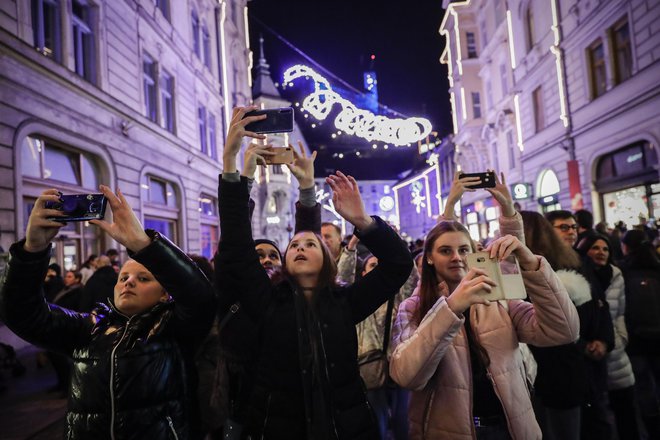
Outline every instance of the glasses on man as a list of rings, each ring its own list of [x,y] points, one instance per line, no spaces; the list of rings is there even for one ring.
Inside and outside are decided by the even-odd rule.
[[[570,224],[560,224],[562,225],[557,225],[553,227],[560,229],[563,232],[567,232],[572,229],[572,230],[577,231],[578,227],[578,225],[576,224],[568,225]]]

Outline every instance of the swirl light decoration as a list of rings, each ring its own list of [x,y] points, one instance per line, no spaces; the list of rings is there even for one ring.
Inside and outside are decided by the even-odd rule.
[[[314,92],[307,96],[302,103],[302,108],[318,120],[325,120],[336,103],[342,107],[340,112],[335,119],[335,126],[347,134],[357,136],[370,141],[380,141],[398,146],[410,144],[426,138],[432,130],[431,122],[425,118],[413,117],[405,119],[393,118],[377,115],[369,111],[358,108],[352,103],[333,91],[327,79],[306,65],[295,65],[286,70],[283,77],[283,85],[292,86],[294,80],[301,78],[314,80]]]

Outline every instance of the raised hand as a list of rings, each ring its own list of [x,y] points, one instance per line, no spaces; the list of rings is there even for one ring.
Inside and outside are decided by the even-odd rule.
[[[451,220],[455,219],[454,208],[457,203],[465,192],[472,192],[476,190],[469,187],[480,182],[479,177],[466,177],[458,178],[461,172],[457,171],[452,182],[448,196],[446,200],[443,216],[446,219]]]
[[[119,189],[115,195],[109,187],[100,184],[100,189],[107,199],[113,215],[113,223],[103,220],[90,220],[90,223],[96,225],[111,236],[116,241],[120,243],[133,252],[137,252],[148,246],[151,242],[131,207]]]
[[[344,175],[341,171],[337,171],[335,175],[331,175],[326,178],[326,181],[330,186],[333,192],[333,202],[335,209],[341,216],[352,224],[358,229],[362,230],[369,226],[374,220],[366,214],[357,183],[353,177]]]
[[[54,217],[60,217],[64,216],[63,212],[58,210],[46,208],[46,202],[59,202],[61,194],[57,189],[47,189],[38,197],[30,214],[28,221],[26,232],[26,240],[24,246],[25,250],[31,252],[40,252],[46,249],[52,240],[57,234],[60,228],[67,224],[48,219]]]
[[[447,303],[450,309],[456,314],[461,314],[473,304],[482,304],[489,305],[490,301],[484,298],[483,293],[490,293],[492,289],[496,285],[495,281],[490,278],[484,270],[477,268],[472,268],[461,281],[447,299]]]
[[[244,156],[244,165],[242,175],[243,175],[249,178],[253,178],[257,165],[266,166],[266,156],[274,156],[276,153],[272,151],[272,144],[263,145],[251,143],[246,150]]]
[[[294,156],[294,160],[292,164],[285,164],[298,181],[301,189],[306,189],[314,186],[314,162],[317,154],[316,151],[312,152],[311,156],[307,157],[303,143],[298,140],[298,145],[301,151],[297,151],[295,147],[289,145],[293,150]]]
[[[252,116],[244,118],[245,114],[259,108],[256,106],[249,106],[245,107],[237,107],[233,109],[232,117],[229,128],[228,133],[223,150],[223,172],[236,172],[236,158],[240,150],[243,138],[247,136],[256,139],[265,139],[265,135],[245,130],[245,126],[251,122],[265,119],[267,115]]]
[[[537,270],[539,266],[539,263],[537,258],[526,245],[523,244],[517,237],[510,235],[506,235],[496,239],[487,246],[486,250],[489,254],[490,258],[497,258],[499,261],[509,257],[513,252],[518,260],[520,265],[523,270]]]
[[[514,216],[516,212],[514,206],[513,200],[510,193],[509,189],[506,184],[504,173],[500,173],[500,177],[496,172],[495,175],[496,184],[494,188],[485,188],[495,199],[501,207],[502,213],[505,217],[510,217]]]

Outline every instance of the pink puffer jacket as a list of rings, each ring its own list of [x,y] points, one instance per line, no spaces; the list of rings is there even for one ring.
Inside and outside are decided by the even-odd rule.
[[[395,350],[390,363],[390,375],[400,386],[413,390],[409,409],[410,439],[470,439],[476,437],[472,419],[472,381],[469,350],[463,325],[465,318],[454,314],[448,306],[444,297],[440,298],[426,315],[419,326],[411,319],[420,299],[416,293],[400,305],[393,333],[393,346]],[[541,432],[534,415],[526,383],[523,363],[518,343],[523,342],[539,346],[561,345],[576,340],[579,334],[579,322],[576,310],[563,286],[544,258],[538,257],[541,265],[537,271],[523,271],[525,286],[532,303],[517,300],[508,302],[508,307],[500,302],[489,305],[476,305],[471,308],[470,319],[475,335],[487,351],[491,361],[488,372],[493,382],[494,389],[502,404],[513,439],[528,440],[541,438]]]

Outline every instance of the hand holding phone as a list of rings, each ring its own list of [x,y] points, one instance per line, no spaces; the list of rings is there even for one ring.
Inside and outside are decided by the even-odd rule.
[[[475,252],[467,255],[467,264],[470,269],[477,268],[486,272],[488,277],[495,281],[496,285],[492,287],[490,293],[483,293],[483,297],[490,301],[517,299],[525,299],[527,295],[521,273],[520,267],[515,256],[511,255],[501,260],[494,258],[490,258],[489,252]]]
[[[292,107],[287,107],[281,108],[260,110],[256,110],[246,113],[244,117],[257,116],[266,114],[266,118],[261,120],[250,122],[245,126],[245,130],[248,131],[261,134],[291,132],[293,131],[293,121],[294,111]]]
[[[275,154],[267,156],[263,156],[267,165],[286,164],[291,164],[294,160],[293,147],[289,146],[290,147],[274,147],[269,150]]]
[[[466,177],[477,177],[480,179],[478,183],[474,184],[470,184],[469,188],[472,189],[495,188],[496,184],[496,177],[494,171],[489,171],[481,173],[459,173],[459,179]]]
[[[85,221],[97,219],[101,219],[104,217],[107,204],[107,198],[102,194],[78,194],[74,195],[62,195],[59,202],[49,201],[45,203],[45,209],[54,209],[62,212],[63,216],[54,217],[50,217],[50,219],[58,222]]]

